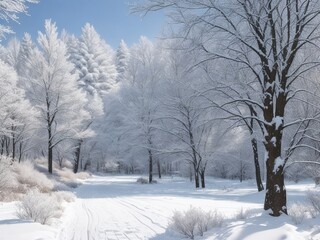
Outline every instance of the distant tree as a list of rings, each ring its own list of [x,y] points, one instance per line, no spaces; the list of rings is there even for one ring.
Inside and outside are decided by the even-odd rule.
[[[28,68],[27,64],[32,52],[35,47],[35,45],[32,40],[30,35],[31,34],[25,33],[20,43],[19,55],[18,62],[16,68],[18,74],[20,78],[25,78],[28,74]]]
[[[118,50],[117,48],[116,57],[116,65],[118,74],[117,78],[117,82],[120,82],[126,79],[128,76],[127,77],[128,71],[128,66],[130,58],[130,52],[126,44],[122,39],[119,46]]]
[[[127,165],[133,170],[135,165],[139,165],[146,166],[149,177],[149,182],[153,182],[153,166],[155,162],[155,157],[157,153],[157,140],[156,136],[157,114],[159,102],[157,100],[160,81],[162,74],[161,70],[162,62],[161,53],[153,43],[145,37],[141,37],[139,43],[134,45],[131,49],[131,57],[128,66],[128,77],[120,82],[119,94],[114,103],[110,106],[106,106],[107,112],[106,124],[108,129],[115,134],[113,138],[120,142],[122,155],[126,160]],[[148,162],[137,163],[137,158]]]

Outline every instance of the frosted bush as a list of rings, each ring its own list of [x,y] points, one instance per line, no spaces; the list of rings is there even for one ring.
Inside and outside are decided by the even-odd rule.
[[[302,203],[293,203],[288,209],[288,213],[291,218],[291,219],[296,225],[301,224],[306,217],[307,209],[306,205]]]
[[[69,202],[73,202],[75,198],[75,196],[72,192],[64,191],[57,191],[59,192],[54,192],[53,195],[57,200],[57,202],[62,203],[64,201]]]
[[[53,188],[54,186],[51,180],[49,180],[47,176],[43,173],[41,173],[35,169],[33,163],[29,161],[25,161],[25,162],[18,163],[14,163],[13,166],[13,170],[16,174],[16,178],[20,185],[20,191],[24,192],[28,191],[26,190],[32,188],[36,188],[38,189],[42,192],[50,192]]]
[[[247,209],[241,208],[235,215],[235,219],[238,220],[245,220],[252,217],[257,214],[255,209]]]
[[[87,177],[88,175],[84,173],[85,174],[79,174],[81,173],[76,174],[70,169],[64,168],[60,170],[57,169],[56,172],[57,176],[58,176],[60,181],[68,187],[71,188],[76,188],[80,185],[80,181],[79,183],[78,178],[80,178],[85,179],[86,175]]]
[[[139,177],[141,178],[138,178],[136,182],[139,183],[143,184],[147,184],[148,182],[149,181],[145,178]]]
[[[200,209],[198,209],[199,216],[198,218],[197,229],[200,236],[203,236],[203,233],[215,227],[221,227],[223,223],[223,218],[221,214],[217,212],[217,210],[206,212]]]
[[[173,231],[183,235],[188,238],[193,239],[197,235],[203,236],[203,233],[209,230],[214,227],[220,227],[223,222],[223,217],[216,211],[211,212],[206,212],[199,208],[196,208],[191,206],[189,210],[185,211],[186,212],[175,211],[170,221],[169,228]]]
[[[310,204],[311,204],[312,208],[314,211],[315,212],[311,214],[314,216],[313,214],[320,214],[320,192],[316,191],[308,191],[307,194],[307,199]]]
[[[61,207],[58,202],[56,197],[48,195],[49,194],[40,193],[37,189],[33,189],[28,192],[27,193],[22,200],[18,205],[17,212],[17,216],[22,219],[31,220],[38,222],[42,224],[49,224],[52,219],[58,217],[61,213]]]
[[[11,190],[17,186],[16,180],[11,171],[12,171],[12,167],[10,164],[10,159],[3,159],[3,157],[0,161],[0,201],[9,201],[13,199],[14,199],[14,195]]]
[[[76,174],[76,177],[79,179],[84,180],[90,178],[90,174],[86,172],[80,172]]]
[[[1,160],[0,163],[0,192],[4,191],[5,189],[10,188],[10,182],[11,178],[10,169],[10,163],[4,160]]]
[[[76,181],[76,175],[71,169],[63,168],[60,170],[55,170],[57,171],[57,175],[62,178],[74,181]]]

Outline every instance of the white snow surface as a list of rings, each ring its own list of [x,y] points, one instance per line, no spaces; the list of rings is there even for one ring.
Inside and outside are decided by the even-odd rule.
[[[77,198],[75,202],[68,204],[62,217],[55,226],[46,226],[36,223],[19,220],[15,215],[15,203],[0,203],[0,240],[7,240],[100,240],[145,239],[164,240],[183,239],[167,229],[170,218],[175,210],[188,210],[191,205],[208,211],[216,209],[224,215],[226,219],[222,227],[211,230],[201,237],[195,239],[224,239],[233,240],[270,239],[274,240],[287,239],[297,240],[302,239],[320,239],[320,218],[308,219],[302,224],[295,226],[289,216],[272,217],[262,210],[265,192],[257,192],[254,181],[248,181],[241,183],[236,181],[217,179],[208,179],[207,188],[196,190],[193,184],[184,179],[176,177],[162,179],[156,184],[140,184],[136,183],[137,176],[95,176],[86,181],[75,192]],[[287,184],[288,199],[289,204],[298,201],[305,201],[305,192],[309,189],[315,189],[314,184],[310,181],[297,184]],[[244,220],[235,220],[235,215],[241,208],[253,210],[254,215]]]

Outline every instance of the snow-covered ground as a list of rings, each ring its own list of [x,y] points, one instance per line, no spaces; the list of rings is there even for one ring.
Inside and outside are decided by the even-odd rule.
[[[257,192],[253,181],[241,183],[234,181],[215,179],[209,179],[205,190],[195,190],[192,183],[180,178],[165,178],[157,184],[136,184],[136,177],[128,176],[96,176],[86,181],[76,191],[77,198],[75,202],[68,205],[59,224],[50,227],[17,219],[14,212],[14,203],[0,204],[0,240],[38,240],[43,239],[48,240],[52,239],[63,240],[100,240],[144,239],[165,240],[178,239],[178,236],[167,230],[169,220],[174,210],[187,210],[192,206],[199,207],[205,210],[217,209],[227,219],[222,227],[214,229],[204,235],[203,239],[228,239],[232,240],[255,239],[270,239],[274,240],[281,239],[320,239],[320,219],[308,219],[305,223],[295,226],[289,216],[283,216],[276,218],[268,216],[262,209],[264,196],[264,192],[260,193]],[[291,183],[287,184],[289,206],[292,202],[305,200],[305,190],[314,189],[314,185],[311,181],[297,184]],[[244,220],[235,220],[234,215],[242,209],[252,209],[256,214],[251,218]]]

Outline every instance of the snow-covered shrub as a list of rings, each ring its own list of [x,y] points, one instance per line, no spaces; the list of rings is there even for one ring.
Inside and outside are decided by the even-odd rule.
[[[55,172],[59,178],[59,182],[60,181],[68,187],[71,188],[77,188],[80,184],[77,179],[77,175],[70,169],[64,168],[60,170],[56,169]]]
[[[202,211],[204,210],[199,209],[199,215],[197,227],[198,232],[200,236],[203,236],[203,233],[209,230],[214,227],[221,227],[223,223],[223,218],[221,214],[216,210],[207,212]]]
[[[245,220],[254,216],[255,214],[256,216],[256,211],[253,209],[247,209],[241,208],[237,213],[236,211],[235,218],[237,220]]]
[[[79,179],[84,180],[90,178],[90,174],[87,172],[80,172],[76,174],[76,177]]]
[[[2,158],[0,161],[0,201],[2,201],[11,200],[11,196],[12,192],[11,189],[17,186],[16,180],[13,175],[11,171],[12,170],[12,166],[10,164],[10,159]]]
[[[145,178],[139,177],[141,178],[138,178],[136,182],[139,183],[143,184],[147,184],[148,182],[149,181]]]
[[[310,203],[312,208],[314,211],[315,212],[311,214],[315,214],[314,213],[320,214],[320,192],[318,191],[308,191],[307,194],[307,199],[309,203]]]
[[[189,210],[185,211],[186,212],[175,211],[171,219],[169,226],[171,230],[191,239],[194,239],[195,236],[198,235],[202,236],[204,232],[209,230],[214,227],[220,227],[223,222],[223,216],[216,211],[212,212],[206,212],[199,208],[196,208],[191,206]]]
[[[306,217],[307,209],[305,204],[296,202],[298,203],[293,203],[288,209],[288,213],[291,218],[291,219],[296,225],[301,224]]]
[[[65,191],[56,191],[58,192],[54,192],[53,195],[57,200],[60,204],[61,203],[64,201],[68,202],[72,202],[74,201],[76,196],[71,192]]]
[[[38,222],[42,224],[49,224],[52,219],[58,217],[61,213],[61,207],[58,202],[56,197],[47,194],[41,193],[36,189],[31,189],[33,190],[28,191],[22,200],[18,205],[17,216],[22,219],[31,220]]]
[[[13,171],[15,172],[16,178],[19,184],[19,191],[23,193],[25,193],[28,189],[35,188],[39,189],[39,191],[44,192],[51,192],[54,186],[51,180],[49,180],[47,176],[45,174],[38,171],[34,168],[34,164],[33,163],[29,161],[25,161],[25,162],[18,163],[14,163],[13,166]]]

